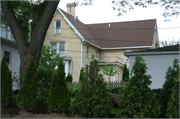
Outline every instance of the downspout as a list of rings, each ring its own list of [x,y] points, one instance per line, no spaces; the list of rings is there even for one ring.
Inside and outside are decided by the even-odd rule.
[[[83,44],[85,43],[81,43],[81,70],[82,68],[82,64],[83,52]]]

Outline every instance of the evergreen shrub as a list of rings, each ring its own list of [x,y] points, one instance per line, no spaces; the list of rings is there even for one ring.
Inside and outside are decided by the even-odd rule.
[[[51,82],[49,93],[47,100],[48,108],[48,112],[64,112],[68,111],[70,104],[70,98],[68,89],[65,79],[65,74],[64,69],[63,58],[61,58],[59,62],[58,68],[55,73],[54,73],[52,77]]]
[[[129,77],[129,70],[126,65],[127,64],[124,64],[123,71],[123,75],[122,80],[124,81],[128,81]]]
[[[72,83],[73,79],[71,74],[68,73],[68,76],[66,77],[66,81]]]
[[[6,57],[5,55],[2,59],[1,64],[1,102],[2,106],[6,106],[5,107],[10,105],[12,101],[12,92],[13,94],[12,85],[12,80],[11,71],[10,71],[8,66],[6,62]]]
[[[102,75],[100,74],[98,74],[100,69],[98,67],[98,61],[94,59],[94,60],[90,62],[89,71],[88,70],[88,66],[86,66],[84,74],[82,71],[81,73],[85,75],[81,79],[82,82],[81,82],[78,93],[75,95],[75,99],[70,108],[71,112],[72,110],[72,115],[80,115],[81,117],[92,118],[105,118],[109,117],[110,111],[110,109],[112,109],[111,105],[112,101],[108,93],[104,84],[104,79]]]
[[[127,85],[123,85],[122,91],[121,89],[120,91],[120,95],[121,97],[119,103],[119,110],[117,113],[117,117],[122,118],[152,118],[159,114],[160,113],[159,108],[160,110],[160,106],[155,98],[156,94],[149,88],[149,85],[151,85],[152,81],[150,80],[151,76],[146,74],[146,70],[147,68],[142,57],[141,56],[137,56],[135,59],[134,65],[133,65],[131,73],[131,77]]]
[[[177,78],[178,79],[174,80],[174,83],[173,88],[171,96],[169,100],[171,101],[169,102],[168,103],[167,112],[166,116],[169,118],[179,118],[179,70],[177,74]]]
[[[32,56],[30,63],[28,67],[26,68],[23,78],[24,80],[19,93],[18,94],[16,98],[17,102],[18,103],[16,103],[19,108],[24,110],[35,111],[37,104],[37,75],[36,77],[37,68],[34,60]]]
[[[163,87],[161,91],[161,106],[162,104],[161,111],[161,118],[167,118],[167,115],[166,117],[167,111],[168,103],[170,100],[171,95],[173,90],[174,82],[175,79],[176,81],[179,69],[179,60],[177,59],[176,58],[173,62],[173,66],[168,68],[166,74],[165,78],[166,80],[163,85]]]

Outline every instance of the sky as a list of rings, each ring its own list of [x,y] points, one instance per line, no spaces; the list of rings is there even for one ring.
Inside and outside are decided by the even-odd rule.
[[[179,41],[180,39],[180,16],[176,18],[177,17],[170,17],[171,21],[170,22],[166,22],[163,20],[167,19],[163,16],[162,16],[165,11],[164,7],[157,5],[153,7],[154,6],[148,6],[147,8],[137,7],[134,9],[123,14],[123,16],[117,16],[118,14],[118,12],[113,10],[112,8],[113,4],[112,3],[111,4],[112,0],[93,0],[93,5],[85,6],[86,5],[80,6],[80,5],[75,8],[75,16],[78,16],[79,20],[85,24],[105,23],[114,22],[119,22],[132,21],[141,20],[156,19],[157,21],[158,32],[159,40],[160,42],[165,40],[166,39],[169,43],[169,39],[172,40]],[[59,7],[65,11],[67,12],[67,9],[66,4],[68,3],[72,3],[76,0],[60,0],[60,2],[58,6]]]

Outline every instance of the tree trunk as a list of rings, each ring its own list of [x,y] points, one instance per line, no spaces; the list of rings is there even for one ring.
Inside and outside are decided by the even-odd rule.
[[[31,33],[31,38],[29,43],[27,38],[26,40],[25,33],[21,27],[21,23],[18,23],[18,21],[15,14],[16,14],[14,10],[13,9],[9,9],[8,2],[11,2],[9,1],[1,1],[2,6],[2,10],[13,35],[15,39],[18,49],[20,57],[20,87],[22,86],[23,82],[23,76],[25,72],[25,71],[29,64],[32,56],[33,57],[36,63],[37,68],[42,48],[44,40],[45,40],[46,33],[48,29],[52,19],[60,0],[58,1],[45,1],[37,6],[42,8],[44,8],[40,10],[35,8],[34,10],[33,8],[34,15],[32,19],[33,25]]]

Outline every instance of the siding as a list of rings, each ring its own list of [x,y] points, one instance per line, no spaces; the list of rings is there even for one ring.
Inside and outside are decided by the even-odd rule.
[[[166,79],[165,78],[168,67],[173,66],[173,61],[175,58],[179,59],[179,55],[151,55],[145,56],[145,55],[141,57],[144,59],[147,66],[148,67],[147,72],[148,75],[151,75],[151,79],[152,83],[149,87],[152,89],[155,89],[162,88],[163,85]],[[130,56],[130,72],[131,74],[131,70],[133,65],[135,61],[135,57],[137,56]]]
[[[20,69],[20,59],[19,55],[18,50],[17,48],[13,47],[3,44],[1,44],[1,61],[3,56],[4,56],[4,50],[10,51],[11,52],[10,55],[11,59],[10,57],[10,63],[9,68],[12,72],[13,75],[15,71],[17,73],[18,73]],[[16,86],[12,87],[13,90],[18,89],[18,87],[14,87]],[[13,85],[15,84],[14,82]]]

